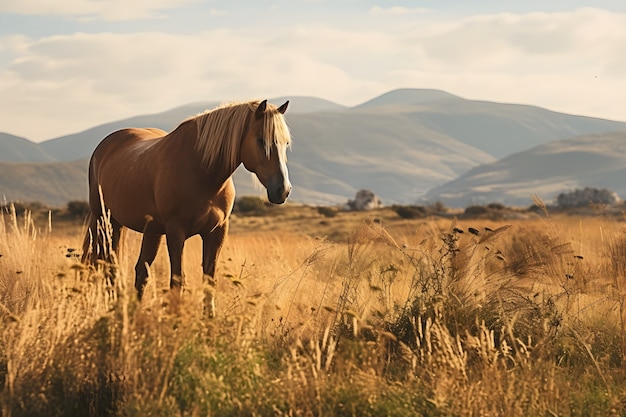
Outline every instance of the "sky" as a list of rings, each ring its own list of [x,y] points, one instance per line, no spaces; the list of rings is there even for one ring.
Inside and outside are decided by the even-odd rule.
[[[396,88],[435,88],[469,99],[536,105],[561,112],[626,121],[626,3],[622,0],[523,0],[467,0],[378,1],[337,0],[1,0],[0,5],[0,131],[38,142],[81,131],[96,125],[133,116],[164,111],[193,102],[213,102],[291,96],[315,96],[351,107]]]

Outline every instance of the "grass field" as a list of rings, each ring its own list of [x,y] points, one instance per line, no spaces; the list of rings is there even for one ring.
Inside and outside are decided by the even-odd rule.
[[[0,224],[0,416],[34,416],[610,416],[626,415],[626,302],[626,223],[611,217],[541,213],[510,216],[467,218],[457,216],[402,219],[391,208],[361,214],[287,205],[256,216],[233,215],[230,234],[218,264],[218,318],[203,317],[200,239],[190,238],[184,252],[188,287],[181,297],[167,292],[169,268],[165,247],[153,265],[144,301],[137,303],[132,278],[141,236],[128,232],[118,263],[115,285],[108,283],[101,268],[85,269],[77,260],[82,230],[81,223],[3,213]]]

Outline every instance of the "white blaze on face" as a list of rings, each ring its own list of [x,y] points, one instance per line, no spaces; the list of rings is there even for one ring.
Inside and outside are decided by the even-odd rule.
[[[283,179],[283,186],[285,190],[291,190],[291,184],[289,180],[288,170],[287,165],[287,158],[286,154],[287,146],[286,144],[277,144],[279,162],[280,164],[280,169]]]

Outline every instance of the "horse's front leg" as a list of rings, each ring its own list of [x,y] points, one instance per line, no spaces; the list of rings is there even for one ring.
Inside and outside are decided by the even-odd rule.
[[[166,239],[170,261],[171,276],[170,283],[170,288],[179,292],[180,293],[185,284],[182,261],[182,254],[186,237],[183,229],[175,226],[166,226]]]
[[[228,229],[228,219],[223,224],[208,232],[202,234],[203,244],[203,283],[205,287],[205,311],[209,318],[215,317],[216,313],[215,299],[217,282],[215,274],[217,259],[224,242]]]
[[[139,300],[142,299],[148,276],[148,268],[153,262],[156,257],[162,237],[162,235],[148,234],[144,234],[143,236],[140,254],[135,267],[135,286]]]

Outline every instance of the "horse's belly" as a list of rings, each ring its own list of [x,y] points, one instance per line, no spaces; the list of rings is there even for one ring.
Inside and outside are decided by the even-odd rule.
[[[103,197],[106,209],[110,210],[112,217],[124,226],[140,232],[159,233],[165,233],[165,228],[156,209],[154,202],[154,197],[150,187],[140,184],[135,184],[129,177],[125,180],[121,179],[101,182]]]

